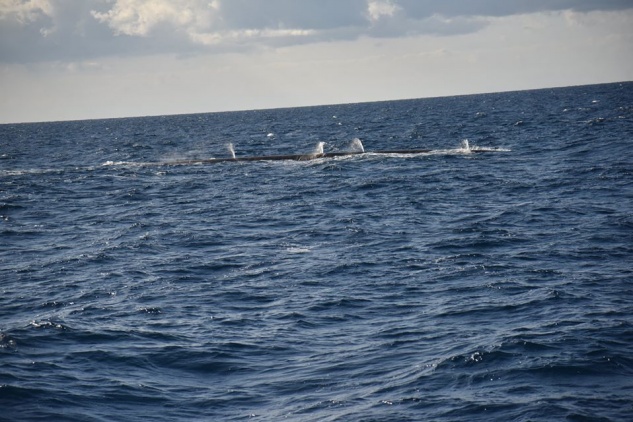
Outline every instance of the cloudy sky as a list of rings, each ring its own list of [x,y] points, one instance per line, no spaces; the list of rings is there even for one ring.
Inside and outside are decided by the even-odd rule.
[[[633,80],[633,0],[0,0],[0,123],[189,113],[440,96]]]

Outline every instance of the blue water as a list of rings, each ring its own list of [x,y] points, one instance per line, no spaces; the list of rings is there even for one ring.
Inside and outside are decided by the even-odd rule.
[[[633,83],[627,83],[457,97],[258,111],[0,126],[0,420],[111,421],[262,420],[321,421],[632,420],[633,409]],[[347,151],[358,137],[368,153],[345,158],[169,166],[175,160],[231,156],[226,145],[233,143],[237,156],[310,153],[323,140],[327,151]],[[431,148],[434,153],[394,156],[369,153],[373,150]]]

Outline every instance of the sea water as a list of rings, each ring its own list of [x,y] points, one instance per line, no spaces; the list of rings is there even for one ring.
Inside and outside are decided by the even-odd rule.
[[[110,421],[277,420],[314,421],[632,420],[633,405],[633,83],[614,84],[442,98],[254,111],[0,126],[0,420]],[[365,151],[354,156],[303,161],[222,162],[210,165],[171,165],[174,161],[287,154],[310,154],[323,148],[325,152]],[[431,153],[388,155],[371,152],[392,149],[432,149]]]

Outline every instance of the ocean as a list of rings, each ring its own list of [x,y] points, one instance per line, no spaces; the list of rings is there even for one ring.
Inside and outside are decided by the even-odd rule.
[[[633,82],[621,83],[477,95],[268,110],[83,121],[0,125],[0,420],[7,421],[492,421],[633,421]],[[366,153],[305,161],[194,162],[231,156],[230,144],[238,157],[313,153],[321,141],[325,152],[346,152],[363,146]],[[392,149],[431,149],[428,153],[386,154],[371,152]]]

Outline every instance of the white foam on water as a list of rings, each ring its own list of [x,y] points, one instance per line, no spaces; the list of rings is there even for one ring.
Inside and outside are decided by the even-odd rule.
[[[0,176],[17,176],[28,175],[39,174],[60,173],[64,170],[61,169],[49,168],[40,169],[39,167],[34,169],[30,169],[10,170],[0,170]]]
[[[311,252],[311,250],[310,248],[302,247],[289,247],[285,250],[289,253],[294,254],[302,254]]]
[[[158,163],[148,163],[140,162],[120,161],[107,161],[103,163],[102,162],[102,166],[121,166],[138,167],[142,166],[156,164],[160,164]]]
[[[498,147],[488,147],[472,146],[470,151],[481,151],[500,152],[511,152],[512,150],[510,149]]]

